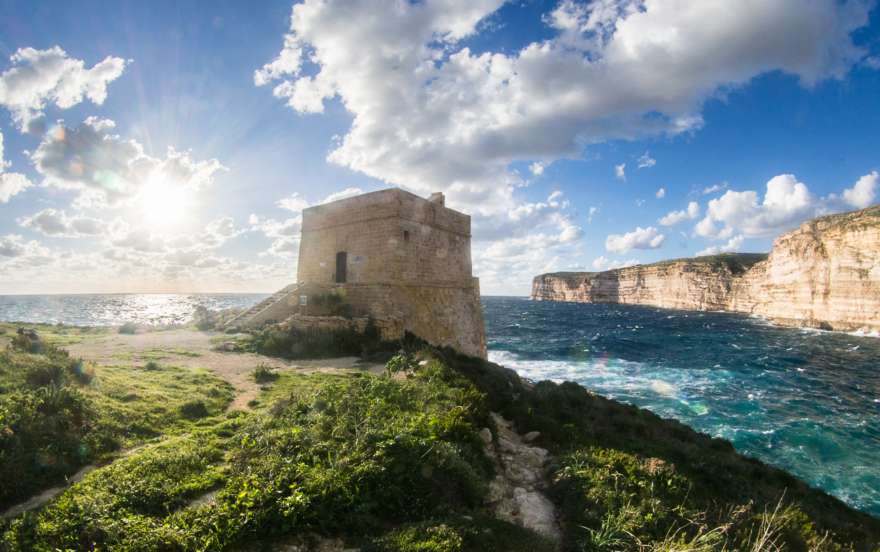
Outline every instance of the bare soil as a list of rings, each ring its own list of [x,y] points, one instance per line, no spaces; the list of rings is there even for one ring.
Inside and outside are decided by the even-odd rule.
[[[196,367],[208,369],[231,384],[236,389],[236,396],[230,408],[235,409],[248,409],[248,403],[259,395],[260,387],[251,376],[254,369],[261,364],[269,366],[278,371],[299,371],[303,373],[325,373],[366,370],[379,374],[385,368],[382,364],[366,363],[355,357],[345,357],[332,359],[292,361],[250,353],[230,352],[214,350],[219,337],[228,337],[231,342],[235,337],[215,332],[207,332],[184,329],[140,333],[132,335],[112,334],[84,340],[66,347],[71,355],[101,365],[124,365],[128,363],[139,365],[151,360],[164,364],[182,367]]]

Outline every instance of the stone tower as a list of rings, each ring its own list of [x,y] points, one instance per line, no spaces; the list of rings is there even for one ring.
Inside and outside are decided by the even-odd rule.
[[[386,338],[398,338],[408,331],[433,344],[450,346],[468,355],[486,358],[486,343],[478,280],[472,276],[470,216],[445,207],[443,194],[435,193],[428,200],[395,187],[304,209],[297,278],[301,302],[308,302],[310,295],[332,291],[343,294],[357,314],[369,316],[376,320]]]

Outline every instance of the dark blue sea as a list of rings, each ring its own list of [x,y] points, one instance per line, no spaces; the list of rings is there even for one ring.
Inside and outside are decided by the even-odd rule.
[[[661,416],[678,419],[700,431],[730,440],[739,451],[785,469],[862,510],[880,516],[880,341],[877,337],[774,327],[759,319],[733,314],[674,311],[643,307],[537,302],[521,298],[483,297],[490,358],[533,379],[572,380],[600,394],[652,410]],[[264,298],[264,294],[0,296],[0,319],[85,325],[118,325],[128,321],[156,325],[186,323],[198,304],[213,309],[248,306]]]

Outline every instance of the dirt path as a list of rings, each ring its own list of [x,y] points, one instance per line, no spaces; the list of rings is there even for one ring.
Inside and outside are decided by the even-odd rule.
[[[247,409],[247,403],[259,395],[260,386],[253,381],[251,374],[255,367],[261,364],[267,365],[279,371],[326,372],[340,372],[352,370],[367,370],[380,373],[384,367],[380,364],[365,364],[355,357],[347,357],[332,359],[291,361],[249,353],[225,352],[213,350],[212,338],[227,337],[222,333],[191,330],[170,330],[141,333],[133,335],[111,334],[67,346],[71,355],[102,365],[123,365],[127,363],[141,364],[150,360],[182,367],[197,367],[209,369],[231,384],[236,389],[236,397],[231,405],[232,409]]]
[[[25,501],[9,508],[0,515],[0,519],[7,519],[15,517],[25,512],[42,506],[47,502],[64,491],[71,485],[80,481],[89,473],[98,467],[94,465],[87,465],[70,477],[64,484],[44,490]]]

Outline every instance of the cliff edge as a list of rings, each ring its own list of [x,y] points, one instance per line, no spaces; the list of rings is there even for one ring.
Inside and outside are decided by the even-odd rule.
[[[600,272],[564,272],[543,274],[533,278],[532,300],[547,300],[598,303],[635,304],[678,309],[740,312],[758,315],[782,324],[838,330],[880,330],[880,205],[863,210],[821,217],[804,223],[800,227],[777,238],[769,255],[741,253],[679,259]]]

